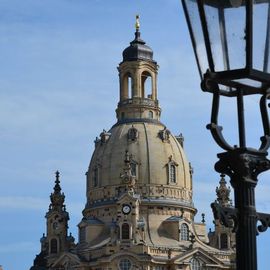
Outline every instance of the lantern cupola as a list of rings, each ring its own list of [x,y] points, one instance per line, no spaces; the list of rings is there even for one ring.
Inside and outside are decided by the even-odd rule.
[[[120,83],[120,99],[117,110],[116,110],[118,122],[142,121],[142,119],[151,122],[159,121],[161,111],[158,104],[157,95],[157,79],[158,65],[153,59],[153,51],[141,38],[139,17],[137,14],[135,28],[136,28],[135,39],[130,42],[130,46],[125,49],[122,54],[123,56],[123,60],[118,67]]]

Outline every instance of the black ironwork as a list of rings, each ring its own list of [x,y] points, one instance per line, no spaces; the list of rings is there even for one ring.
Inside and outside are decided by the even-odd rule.
[[[236,234],[236,246],[237,270],[257,270],[257,258],[256,237],[257,233],[265,231],[270,224],[270,214],[256,213],[255,202],[255,189],[258,179],[258,175],[270,168],[270,162],[267,158],[267,150],[269,146],[270,131],[269,120],[267,109],[267,101],[270,95],[269,89],[261,98],[260,103],[261,118],[263,125],[264,134],[261,138],[261,146],[257,149],[246,148],[246,142],[244,112],[243,91],[238,88],[237,103],[239,146],[232,146],[226,141],[222,134],[222,127],[218,125],[219,105],[220,94],[218,91],[214,92],[213,97],[211,122],[207,127],[211,132],[214,139],[218,145],[228,152],[218,154],[219,161],[215,164],[215,170],[220,173],[228,175],[235,193],[235,208],[227,207],[222,207],[215,203],[211,205],[215,218],[219,219],[225,226],[232,227]],[[219,87],[213,83],[211,82],[211,87]],[[262,222],[257,228],[257,221]]]
[[[254,42],[257,42],[253,34],[254,24],[254,11],[256,6],[263,5],[265,9],[269,11],[270,7],[270,0],[264,0],[257,1],[249,0],[243,1],[241,0],[227,1],[213,0],[182,0],[183,7],[187,22],[193,47],[201,78],[204,77],[206,85],[209,79],[215,81],[222,86],[218,91],[223,95],[228,96],[237,96],[237,89],[241,88],[244,95],[259,93],[263,93],[270,85],[269,62],[269,35],[270,29],[269,22],[270,18],[268,13],[265,19],[265,25],[266,31],[263,46],[263,54],[260,65],[256,65],[254,59]],[[232,10],[238,9],[242,11],[238,14],[246,13],[241,22],[243,25],[241,35],[238,40],[241,40],[245,49],[238,54],[244,54],[241,65],[234,66],[230,64],[232,60],[229,53],[236,48],[229,48],[232,42],[228,39],[230,27],[226,27],[226,19],[225,14],[227,14]],[[210,30],[213,23],[210,19],[212,16],[207,17],[207,13],[210,9],[217,18],[216,24],[219,31],[215,37],[220,36],[217,43],[213,42]],[[222,48],[223,71],[217,67],[214,51],[217,44]],[[202,58],[201,42],[204,42],[205,50],[204,52],[206,59]],[[207,61],[209,71],[203,70],[202,67],[204,61]],[[200,42],[197,39],[198,31],[203,38]],[[208,86],[202,88],[205,91],[213,91]],[[196,16],[197,22],[193,21]],[[199,19],[201,25],[197,24]]]
[[[202,90],[213,94],[211,120],[207,127],[210,131],[215,141],[225,152],[218,154],[218,161],[215,165],[215,170],[220,173],[228,175],[235,194],[235,207],[230,207],[216,203],[211,204],[215,218],[220,220],[223,225],[232,228],[236,233],[236,262],[237,270],[257,270],[257,259],[256,236],[259,232],[264,232],[270,225],[270,215],[265,213],[257,213],[255,205],[255,190],[258,180],[258,175],[270,168],[270,162],[267,158],[267,151],[270,145],[270,128],[268,112],[268,102],[270,95],[269,47],[270,25],[270,0],[255,1],[251,0],[242,1],[198,0],[182,0],[184,10],[199,71],[202,79],[201,86]],[[229,53],[227,36],[225,12],[229,13],[232,9],[237,10],[244,12],[244,24],[243,35],[244,51],[239,53],[245,54],[245,62],[243,66],[233,69],[230,65],[231,59]],[[257,94],[261,96],[259,104],[263,129],[260,145],[257,149],[247,147],[244,111],[244,96]],[[223,137],[222,128],[218,123],[219,117],[220,96],[233,97],[237,98],[237,112],[239,141],[237,145],[232,145]],[[260,69],[255,69],[253,58],[254,52],[254,12],[256,3],[267,7],[265,42],[262,59],[259,59],[262,64]],[[220,39],[218,41],[222,50],[223,69],[217,69],[215,65],[218,61],[213,53],[216,45],[211,38],[210,23],[207,12],[215,9],[217,16],[216,27],[219,28]],[[198,38],[195,27],[199,28],[204,44],[204,54],[206,58],[208,69],[203,71],[201,57],[202,52],[198,50]],[[197,21],[193,20],[197,15]],[[231,18],[227,16],[228,21]],[[199,21],[201,25],[197,26]]]
[[[226,174],[231,178],[231,182],[235,195],[235,208],[223,207],[216,204],[212,204],[215,217],[220,219],[225,226],[232,226],[231,220],[234,220],[234,229],[236,232],[236,245],[237,267],[238,270],[253,270],[257,269],[256,234],[257,236],[257,221],[260,220],[262,224],[258,228],[259,231],[265,231],[267,226],[270,226],[270,214],[256,213],[255,202],[255,188],[258,180],[257,177],[260,173],[270,168],[270,162],[266,157],[267,153],[245,148],[237,148],[224,153],[218,154],[219,160],[215,166],[216,171]]]
[[[203,213],[201,214],[202,218],[201,222],[204,223],[205,223],[205,214]]]
[[[218,154],[219,161],[215,165],[215,170],[220,173],[228,175],[234,189],[235,199],[235,208],[227,207],[223,207],[215,203],[211,205],[216,219],[219,219],[226,226],[233,227],[236,234],[236,246],[237,270],[257,270],[257,259],[256,236],[258,231],[263,232],[270,226],[270,215],[263,213],[257,213],[255,206],[255,188],[258,181],[257,176],[270,168],[270,162],[267,158],[267,150],[269,147],[270,130],[269,121],[267,110],[267,101],[270,95],[269,89],[262,95],[260,103],[260,108],[263,125],[264,134],[261,138],[261,146],[257,149],[246,148],[246,142],[244,112],[243,91],[238,88],[237,102],[238,124],[239,146],[232,146],[226,141],[222,134],[222,127],[218,125],[219,103],[220,94],[217,90],[213,95],[211,122],[207,127],[211,132],[214,139],[219,146],[223,148],[226,152]],[[218,87],[218,85],[214,86],[214,82],[211,82],[211,87]],[[261,221],[261,225],[257,226],[257,221]]]

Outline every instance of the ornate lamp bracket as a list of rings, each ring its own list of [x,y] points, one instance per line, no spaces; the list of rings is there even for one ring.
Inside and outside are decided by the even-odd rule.
[[[213,95],[212,103],[211,120],[210,124],[206,126],[211,132],[212,136],[218,145],[226,151],[230,151],[236,148],[245,148],[246,146],[245,128],[244,113],[244,97],[245,93],[244,89],[238,89],[234,93],[238,94],[233,94],[229,91],[227,92],[220,90],[218,85],[215,81],[210,78],[208,73],[206,73],[203,81],[201,86],[204,90],[212,93]],[[227,142],[222,133],[223,127],[218,124],[219,113],[220,95],[237,98],[237,104],[239,132],[239,146],[231,145]],[[263,136],[259,139],[261,140],[261,144],[257,151],[262,153],[267,151],[270,146],[270,128],[268,112],[268,101],[270,98],[270,89],[267,89],[261,97],[259,106],[263,125]]]
[[[212,107],[211,118],[211,123],[206,126],[207,129],[209,129],[212,135],[212,136],[218,145],[225,150],[232,150],[235,148],[229,144],[225,139],[222,132],[223,128],[223,127],[218,125],[219,107],[220,99],[220,95],[218,89],[213,93]]]
[[[257,213],[257,220],[262,224],[257,227],[259,233],[260,232],[265,232],[268,228],[269,226],[270,228],[270,214],[262,213]]]
[[[223,207],[219,204],[215,202],[211,204],[211,206],[214,216],[214,218],[219,220],[223,226],[224,225],[226,227],[233,228],[233,232],[236,232],[238,228],[238,221],[237,223],[238,217],[238,212],[236,208],[228,207]],[[270,214],[262,213],[257,212],[256,217],[257,215],[257,222],[260,222],[261,224],[257,226],[257,230],[261,233],[266,231],[270,226]]]
[[[237,217],[237,209],[232,207],[223,207],[219,204],[216,202],[215,202],[211,204],[211,206],[214,216],[214,218],[219,220],[225,227],[228,227],[233,228],[233,232],[237,231],[238,226]]]
[[[257,213],[255,207],[255,189],[258,180],[257,178],[260,173],[269,169],[270,167],[270,162],[266,157],[268,152],[258,152],[260,151],[244,148],[235,148],[234,150],[218,154],[219,160],[215,166],[216,172],[227,174],[231,179],[231,183],[235,192],[235,208],[227,207],[222,207],[220,204],[216,203],[211,204],[211,205],[215,218],[220,220],[223,225],[227,227],[233,227],[233,230],[236,231],[245,224],[245,220],[244,216],[248,215],[254,222],[254,224],[257,228],[257,233],[266,231],[269,226],[270,228],[270,215],[263,213]],[[256,225],[258,221],[262,224],[258,226]]]
[[[270,98],[270,89],[268,89],[266,93],[261,97],[260,104],[260,109],[263,126],[264,134],[260,139],[261,139],[261,145],[259,149],[260,152],[266,152],[270,145],[270,129],[268,112],[268,108],[269,106],[268,101]]]

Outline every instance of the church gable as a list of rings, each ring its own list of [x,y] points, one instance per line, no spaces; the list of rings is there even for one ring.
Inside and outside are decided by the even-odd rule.
[[[55,270],[53,269],[62,270],[69,270],[74,269],[74,266],[76,266],[80,264],[80,260],[78,256],[74,254],[65,252],[51,265],[50,269]]]
[[[191,250],[186,252],[174,258],[173,257],[173,262],[177,265],[185,264],[186,265],[192,265],[192,263],[197,264],[200,266],[207,267],[214,267],[218,269],[232,269],[226,265],[223,261],[217,258],[218,254],[216,254],[217,256],[211,252],[211,254],[207,252],[207,251],[200,248],[195,248]],[[225,257],[226,255],[222,256]]]

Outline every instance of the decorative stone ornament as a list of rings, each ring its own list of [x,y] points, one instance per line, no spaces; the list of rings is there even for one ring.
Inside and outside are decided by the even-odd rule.
[[[132,154],[131,156],[127,150],[126,149],[125,157],[125,161],[124,159],[125,165],[123,171],[123,172],[120,176],[122,179],[123,183],[128,185],[131,188],[133,188],[135,184],[136,181],[135,176],[132,172],[131,164],[131,160]]]
[[[164,142],[169,142],[171,132],[170,134],[170,132],[165,126],[164,129],[159,131],[158,135],[160,139]]]
[[[184,137],[182,133],[181,133],[177,136],[175,136],[175,137],[182,147],[184,146]]]
[[[221,178],[219,182],[219,187],[216,187],[216,191],[217,199],[218,203],[222,205],[223,206],[228,206],[232,205],[232,202],[230,198],[230,193],[231,191],[229,186],[228,188],[226,184],[225,176],[224,174],[220,174]]]
[[[55,175],[56,175],[55,185],[54,187],[54,191],[50,196],[51,203],[49,207],[50,210],[60,210],[64,208],[65,194],[61,192],[60,181],[60,175],[59,171],[56,171]]]
[[[100,139],[102,144],[106,143],[109,138],[110,138],[111,133],[107,132],[104,128],[103,131],[100,135]]]
[[[99,144],[100,140],[97,136],[96,139],[95,138],[94,142],[96,148],[98,144]]]
[[[128,130],[127,137],[129,141],[137,141],[138,137],[138,131],[132,124],[132,127]]]

